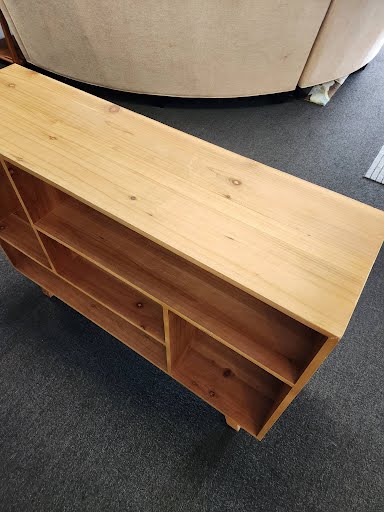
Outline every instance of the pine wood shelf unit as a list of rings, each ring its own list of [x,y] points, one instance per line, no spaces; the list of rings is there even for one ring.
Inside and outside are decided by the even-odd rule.
[[[0,160],[0,241],[13,266],[48,292],[64,301],[222,412],[233,429],[243,428],[261,440],[341,338],[384,238],[384,214],[380,211],[252,161],[94,97],[14,64],[0,72]]]

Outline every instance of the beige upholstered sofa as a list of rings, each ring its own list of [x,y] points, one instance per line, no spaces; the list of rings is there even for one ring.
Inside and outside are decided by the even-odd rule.
[[[27,60],[40,67],[81,81],[121,90],[152,94],[192,97],[239,97],[292,90],[298,85],[305,87],[341,77],[365,65],[379,50],[383,43],[384,27],[384,0],[64,0],[0,0],[0,5]]]

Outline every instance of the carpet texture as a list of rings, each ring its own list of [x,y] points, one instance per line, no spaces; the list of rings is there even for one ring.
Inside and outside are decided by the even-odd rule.
[[[212,512],[382,512],[384,508],[384,282],[384,253],[382,249],[343,340],[261,444],[241,430],[238,434],[226,426],[222,416],[167,376],[55,298],[49,300],[38,287],[13,270],[1,254],[0,260],[0,511]],[[146,98],[88,87],[90,91],[136,111],[234,151],[379,208],[384,206],[384,186],[363,178],[384,141],[384,55],[383,51],[365,70],[350,77],[325,109],[300,101],[289,95],[230,101],[194,101]]]

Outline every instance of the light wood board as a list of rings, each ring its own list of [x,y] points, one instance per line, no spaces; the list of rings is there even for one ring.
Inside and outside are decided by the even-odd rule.
[[[384,237],[384,214],[380,211],[215,146],[16,65],[0,70],[0,155],[130,228],[324,334],[340,337],[344,332]]]

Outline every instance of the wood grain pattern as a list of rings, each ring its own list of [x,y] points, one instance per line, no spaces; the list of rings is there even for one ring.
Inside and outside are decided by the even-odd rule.
[[[15,267],[51,294],[57,296],[122,341],[222,412],[235,430],[240,426],[261,440],[335,346],[347,324],[384,237],[384,213],[243,158],[16,66],[0,72],[0,209],[1,217],[0,243]]]
[[[29,224],[29,220],[23,208],[21,206],[20,208],[14,211],[14,215],[15,215],[28,224]]]
[[[30,214],[12,177],[13,170],[10,164],[8,162],[9,168],[3,158],[2,159],[0,155],[0,162],[2,170],[4,171],[8,182],[13,190],[13,192],[16,196],[21,207],[15,213],[19,215],[22,219],[27,221],[30,225],[39,244],[48,262],[49,267],[53,269],[53,266],[48,254],[41,240],[39,232],[36,229],[34,225]],[[44,182],[42,185],[43,188],[47,186]],[[24,173],[18,169],[19,172],[25,175],[27,173]],[[23,183],[21,183],[21,188],[23,188]],[[29,179],[27,176],[27,180]],[[43,197],[43,201],[45,200]]]
[[[172,376],[207,402],[226,415],[236,419],[237,424],[256,437],[264,422],[264,419],[283,387],[286,394],[290,388],[217,341],[195,328],[193,333],[184,334],[190,327],[186,322],[174,315],[170,317],[171,331],[171,353],[175,350],[178,354],[172,367]],[[172,329],[172,322],[176,322],[176,327]]]
[[[296,385],[287,393],[281,394],[275,401],[270,411],[262,428],[256,437],[261,440],[291,403],[312,376],[313,374],[334,348],[339,339],[330,337],[322,346],[319,351],[303,373]]]
[[[269,304],[321,332],[339,337],[343,334],[382,242],[384,234],[384,216],[382,212],[232,153],[13,64],[0,72],[0,103],[2,110],[0,125],[0,152],[4,157],[145,236]]]
[[[111,334],[126,345],[144,357],[164,371],[166,371],[166,357],[164,345],[160,343],[136,328],[126,321],[66,282],[49,270],[41,266],[11,246],[3,242],[2,245],[7,255],[15,267],[28,278],[32,280],[44,289],[49,291],[51,295],[54,295]]]
[[[46,257],[33,228],[30,224],[28,218],[7,174],[3,162],[0,162],[0,239],[4,240],[26,254],[39,263],[49,267],[49,263]]]
[[[36,223],[39,230],[78,252],[108,271],[143,290],[162,303],[208,330],[213,335],[288,384],[293,385],[306,365],[313,351],[314,339],[317,333],[238,289],[179,257],[81,203],[70,198]]]
[[[73,285],[97,301],[137,327],[155,338],[164,344],[163,312],[161,305],[157,304],[141,293],[112,276],[70,250],[46,236],[42,235],[42,240],[48,252],[58,274]]]
[[[50,267],[48,261],[40,245],[30,224],[14,213],[5,218],[0,221],[0,238],[7,242],[37,262],[47,267]]]
[[[7,167],[12,180],[16,187],[21,197],[23,203],[32,221],[35,222],[52,210],[56,206],[60,204],[65,198],[64,194],[56,188],[49,185],[42,180],[38,180],[30,174],[11,164],[6,164]]]
[[[170,311],[168,313],[169,335],[170,352],[171,362],[171,374],[173,374],[173,368],[176,367],[182,357],[194,338],[198,336],[198,328],[181,318],[177,315]]]

